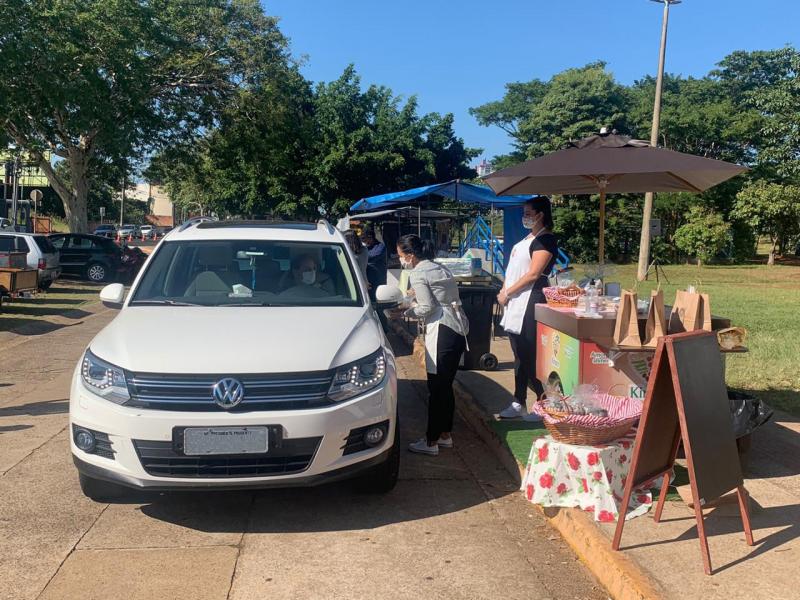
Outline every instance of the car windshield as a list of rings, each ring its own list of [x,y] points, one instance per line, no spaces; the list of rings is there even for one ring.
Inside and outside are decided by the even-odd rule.
[[[362,306],[362,300],[353,270],[343,245],[335,244],[255,240],[195,240],[166,242],[156,251],[135,291],[130,305],[176,304],[180,305],[225,306]]]

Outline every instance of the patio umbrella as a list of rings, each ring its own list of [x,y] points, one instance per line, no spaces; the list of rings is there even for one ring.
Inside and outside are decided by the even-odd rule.
[[[600,194],[599,262],[604,263],[604,230],[606,193],[680,192],[700,193],[747,170],[747,168],[727,162],[705,158],[651,146],[648,142],[620,135],[602,133],[569,144],[566,148],[490,174],[483,179],[500,196],[510,194]]]

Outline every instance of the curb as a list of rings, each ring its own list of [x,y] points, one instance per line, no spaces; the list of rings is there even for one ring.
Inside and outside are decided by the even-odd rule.
[[[637,563],[621,552],[612,550],[610,541],[587,514],[577,509],[546,508],[533,504],[535,508],[544,515],[548,523],[557,531],[599,582],[615,600],[661,600],[664,596],[659,586]],[[470,427],[485,441],[512,476],[517,484],[521,484],[525,469],[515,458],[503,441],[489,426],[482,408],[468,391],[456,380],[454,387],[459,412]]]

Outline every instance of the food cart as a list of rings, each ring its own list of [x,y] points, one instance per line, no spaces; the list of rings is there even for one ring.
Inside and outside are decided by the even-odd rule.
[[[570,395],[576,386],[584,383],[597,385],[601,393],[643,399],[655,349],[645,347],[633,349],[615,347],[613,340],[616,314],[605,313],[597,317],[578,316],[575,309],[538,304],[536,308],[537,332],[537,378],[545,385],[559,386],[564,394]],[[728,318],[712,317],[712,330],[717,331],[731,326]],[[637,316],[642,338],[647,315],[639,312]],[[666,318],[671,307],[664,307],[667,312]]]

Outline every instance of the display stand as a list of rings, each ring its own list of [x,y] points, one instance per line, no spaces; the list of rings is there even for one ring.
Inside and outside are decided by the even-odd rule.
[[[753,540],[748,511],[748,496],[745,489],[731,423],[722,359],[715,334],[704,330],[661,337],[658,342],[635,444],[634,452],[621,506],[627,506],[634,489],[663,475],[664,479],[653,519],[659,523],[669,486],[669,479],[681,440],[684,448],[705,574],[711,574],[711,564],[702,510],[705,505],[736,489],[747,544],[753,546]],[[614,550],[618,551],[625,520],[619,518],[612,544]]]

